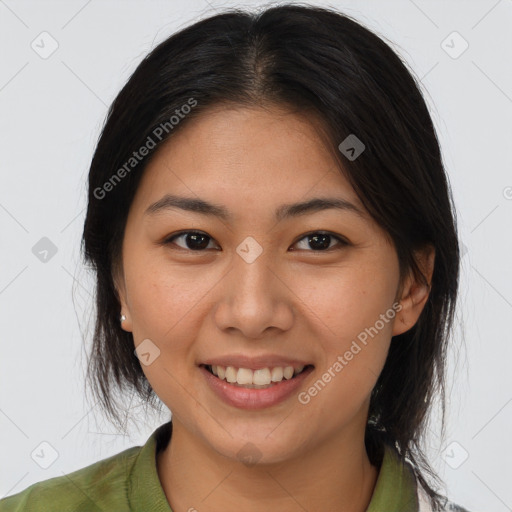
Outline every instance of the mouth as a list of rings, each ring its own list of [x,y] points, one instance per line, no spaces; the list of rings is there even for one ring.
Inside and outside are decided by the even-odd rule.
[[[314,366],[310,364],[297,366],[278,366],[261,368],[254,370],[247,368],[239,368],[232,366],[228,366],[204,364],[198,365],[203,368],[219,380],[227,383],[233,386],[248,389],[266,389],[277,385],[285,381],[290,381],[300,376],[313,370]]]

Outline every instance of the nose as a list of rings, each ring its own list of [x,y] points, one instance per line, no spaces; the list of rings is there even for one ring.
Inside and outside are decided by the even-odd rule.
[[[219,294],[214,316],[217,327],[225,331],[234,330],[239,331],[244,337],[255,339],[263,337],[267,331],[282,330],[288,330],[292,326],[294,314],[292,305],[293,294],[287,286],[285,276],[279,275],[278,265],[273,265],[269,258],[263,254],[250,264],[236,254],[230,270],[225,276],[218,289]]]

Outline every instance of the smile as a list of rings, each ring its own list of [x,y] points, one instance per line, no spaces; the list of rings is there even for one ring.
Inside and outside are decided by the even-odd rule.
[[[290,366],[285,366],[267,367],[254,370],[246,368],[237,368],[232,366],[210,365],[205,365],[206,369],[221,380],[225,381],[231,384],[249,389],[265,389],[285,380],[289,380],[300,374],[311,365],[301,365],[296,367]]]
[[[282,367],[278,366],[261,368],[254,370],[229,366],[200,364],[199,368],[202,373],[209,388],[213,391],[214,395],[225,403],[239,409],[253,410],[267,408],[280,403],[291,397],[294,393],[299,392],[304,385],[304,381],[314,369],[313,365],[288,366]]]

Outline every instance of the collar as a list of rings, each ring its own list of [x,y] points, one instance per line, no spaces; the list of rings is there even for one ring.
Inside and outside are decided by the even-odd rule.
[[[157,470],[156,457],[157,452],[163,450],[167,445],[170,439],[172,432],[172,422],[170,421],[157,428],[149,438],[145,445],[141,449],[134,463],[129,477],[127,490],[130,508],[134,512],[146,512],[150,510],[153,512],[172,512],[160,482]]]
[[[410,464],[400,459],[396,450],[389,445],[384,444],[384,454],[376,484],[367,512],[380,512],[384,511],[403,512],[417,512],[419,506],[417,493],[416,480],[412,468]]]

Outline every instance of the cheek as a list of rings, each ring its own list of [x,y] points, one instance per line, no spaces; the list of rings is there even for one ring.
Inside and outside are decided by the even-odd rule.
[[[359,333],[372,326],[392,307],[395,296],[398,274],[393,268],[385,270],[374,266],[365,265],[330,270],[312,274],[304,273],[298,280],[296,276],[294,290],[303,304],[305,315],[312,320],[316,319],[316,324],[325,331],[326,336],[341,348],[346,341],[356,337]],[[378,328],[386,335],[390,335],[392,328],[392,322],[388,321],[383,325],[379,322]]]
[[[185,330],[190,332],[190,323],[194,321],[202,307],[208,299],[208,291],[212,288],[208,275],[198,280],[197,270],[174,266],[158,257],[151,260],[147,258],[134,259],[126,265],[126,280],[127,298],[133,322],[133,334],[136,342],[145,338],[153,339],[162,343],[172,340],[172,349],[180,347],[178,341],[181,337],[180,333]]]
[[[344,411],[337,411],[342,415],[354,413],[369,396],[384,365],[389,348],[396,311],[393,307],[398,277],[398,267],[391,264],[386,268],[375,263],[347,268],[334,270],[330,273],[318,274],[313,278],[303,275],[300,282],[300,297],[305,306],[304,313],[309,318],[315,332],[315,338],[321,347],[322,363],[319,372],[320,379],[310,393],[322,395],[323,406],[332,406],[334,410],[339,410],[339,404],[344,404]]]
[[[150,346],[158,354],[149,365],[141,364],[142,369],[153,390],[168,408],[178,415],[189,408],[190,396],[184,391],[182,383],[187,382],[195,368],[193,354],[194,333],[198,333],[203,316],[203,312],[208,300],[208,291],[213,287],[207,278],[197,279],[197,269],[194,277],[189,270],[178,269],[156,259],[152,261],[134,258],[132,263],[126,266],[126,287],[132,321],[133,335],[136,346],[148,338],[158,347]]]

